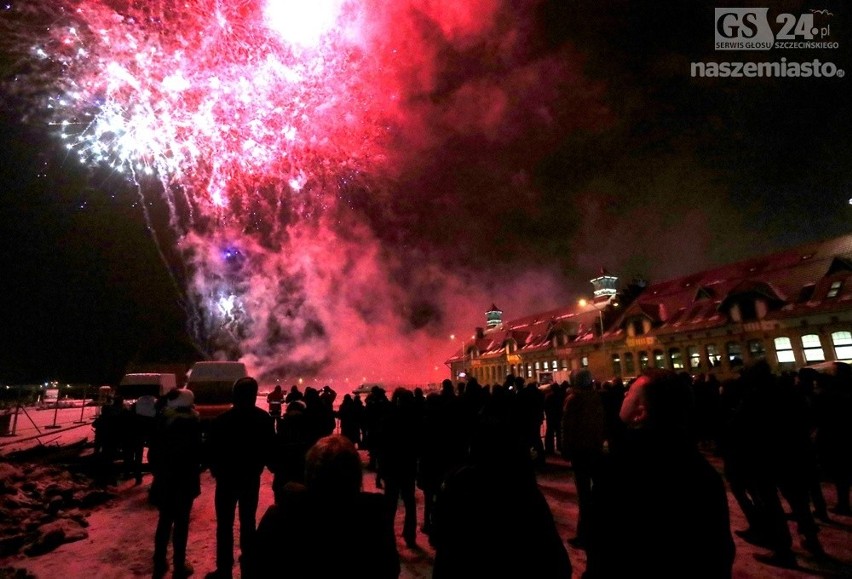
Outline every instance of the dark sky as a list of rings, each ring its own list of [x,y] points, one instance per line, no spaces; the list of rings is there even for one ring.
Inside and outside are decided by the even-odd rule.
[[[551,1],[506,3],[491,39],[462,48],[434,45],[435,85],[412,106],[426,126],[443,127],[452,119],[454,127],[415,134],[401,128],[398,143],[417,146],[422,154],[403,160],[387,193],[353,201],[386,245],[415,260],[437,259],[470,282],[494,284],[527,268],[547,268],[565,285],[564,297],[586,291],[587,281],[602,264],[626,281],[636,274],[656,281],[732,260],[849,232],[852,166],[850,82],[845,78],[691,79],[690,61],[830,60],[845,71],[850,65],[849,13],[840,2],[737,2],[737,6],[770,6],[770,15],[830,9],[831,39],[839,43],[838,50],[714,51],[714,2]],[[37,121],[21,122],[27,104],[7,98],[0,120],[0,320],[0,382],[60,380],[102,382],[119,377],[128,360],[184,356],[189,349],[181,298],[151,239],[132,188],[107,172],[90,172],[64,159],[53,137]],[[491,125],[464,126],[468,118],[458,106],[469,95],[470,107],[491,106],[485,87],[505,87],[500,118]],[[4,83],[20,68],[7,57],[0,68]],[[517,33],[523,40],[505,56],[500,47]],[[438,321],[427,303],[413,315]]]

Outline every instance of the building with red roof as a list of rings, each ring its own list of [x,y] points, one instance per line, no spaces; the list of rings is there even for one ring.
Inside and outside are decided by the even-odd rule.
[[[506,322],[496,305],[486,314],[488,326],[478,330],[447,363],[454,378],[463,373],[476,377],[481,383],[502,383],[508,374],[545,381],[566,371],[587,367],[599,381],[618,376],[630,378],[650,366],[694,373],[712,373],[721,378],[734,377],[741,366],[765,357],[777,372],[827,361],[852,361],[852,234],[838,238],[809,244],[766,256],[758,257],[650,285],[635,281],[627,291],[600,293],[602,283],[612,289],[617,278],[607,273],[592,280],[596,299]]]

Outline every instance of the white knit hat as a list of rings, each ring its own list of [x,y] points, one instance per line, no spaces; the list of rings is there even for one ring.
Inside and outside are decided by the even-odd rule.
[[[194,395],[192,391],[188,389],[178,389],[174,394],[170,395],[167,404],[167,408],[191,408],[194,403]]]

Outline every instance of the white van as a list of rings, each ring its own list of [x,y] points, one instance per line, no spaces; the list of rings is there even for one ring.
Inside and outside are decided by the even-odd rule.
[[[232,388],[235,381],[248,375],[244,363],[229,361],[204,361],[194,363],[188,374],[186,387],[194,393],[195,407],[203,419],[214,417],[229,409],[232,403]]]
[[[116,390],[115,395],[120,397],[126,402],[131,402],[145,395],[150,395],[158,398],[164,396],[172,390],[176,389],[176,376],[172,373],[131,373],[125,375],[122,379]]]

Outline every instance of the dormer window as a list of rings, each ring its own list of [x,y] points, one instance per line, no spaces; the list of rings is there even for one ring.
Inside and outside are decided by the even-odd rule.
[[[628,335],[633,336],[640,336],[645,333],[644,328],[643,320],[640,318],[634,318],[629,321],[627,325],[627,329]]]
[[[754,300],[743,300],[739,302],[740,315],[741,321],[745,322],[754,320],[758,319],[756,304]]]
[[[843,284],[842,280],[838,280],[832,282],[830,287],[825,297],[829,299],[837,297],[841,289]]]

